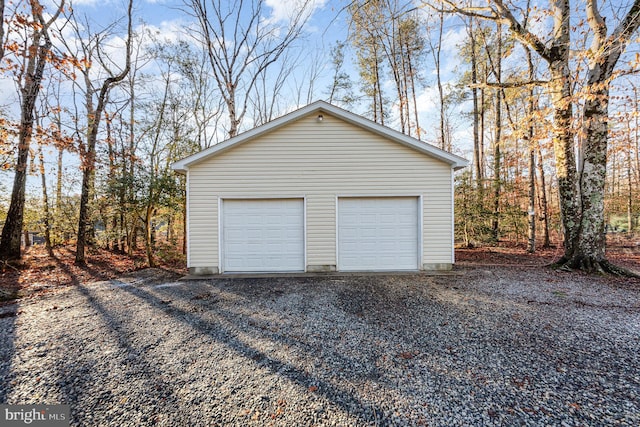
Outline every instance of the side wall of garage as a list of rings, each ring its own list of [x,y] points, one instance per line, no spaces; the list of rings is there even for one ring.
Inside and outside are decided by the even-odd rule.
[[[188,174],[188,266],[199,273],[219,273],[219,211],[221,199],[284,198],[304,198],[306,215],[306,247],[307,271],[331,271],[336,269],[336,213],[338,197],[374,196],[378,197],[401,196],[422,197],[422,257],[420,269],[449,268],[453,261],[452,240],[452,172],[450,165],[410,148],[327,114],[320,123],[316,114],[311,114],[264,135],[238,145],[190,167]]]

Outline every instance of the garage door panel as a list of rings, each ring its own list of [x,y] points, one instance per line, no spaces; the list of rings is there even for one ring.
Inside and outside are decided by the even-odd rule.
[[[345,271],[386,270],[416,270],[418,266],[418,235],[419,231],[418,220],[418,199],[414,197],[400,197],[396,198],[338,198],[338,269]]]
[[[304,271],[304,203],[302,199],[270,199],[266,200],[223,200],[222,219],[223,236],[222,247],[223,271],[234,272]]]

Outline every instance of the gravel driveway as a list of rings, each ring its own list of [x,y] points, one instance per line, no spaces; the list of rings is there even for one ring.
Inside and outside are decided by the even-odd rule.
[[[77,286],[20,300],[19,305],[0,307],[0,403],[70,403],[73,425],[93,426],[160,425],[170,426],[239,425],[312,426],[408,425],[443,426],[468,425],[625,425],[640,426],[640,284],[537,269],[467,268],[452,276],[403,275],[209,280],[188,282],[161,280],[163,272],[148,270],[131,277]]]

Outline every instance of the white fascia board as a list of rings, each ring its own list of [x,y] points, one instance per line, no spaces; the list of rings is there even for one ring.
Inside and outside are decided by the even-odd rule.
[[[204,159],[215,155],[260,135],[276,129],[309,114],[325,112],[357,126],[390,139],[447,163],[455,170],[466,167],[469,163],[466,159],[440,149],[430,144],[418,140],[382,125],[323,101],[315,102],[241,134],[178,161],[172,164],[172,169],[184,174],[190,166]]]

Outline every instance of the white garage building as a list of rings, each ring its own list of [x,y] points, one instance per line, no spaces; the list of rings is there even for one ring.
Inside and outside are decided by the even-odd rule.
[[[453,242],[453,171],[467,166],[467,160],[319,100],[305,107],[174,163],[173,169],[187,175],[187,248],[188,266],[192,274],[255,272],[401,271],[450,269],[454,261]]]

